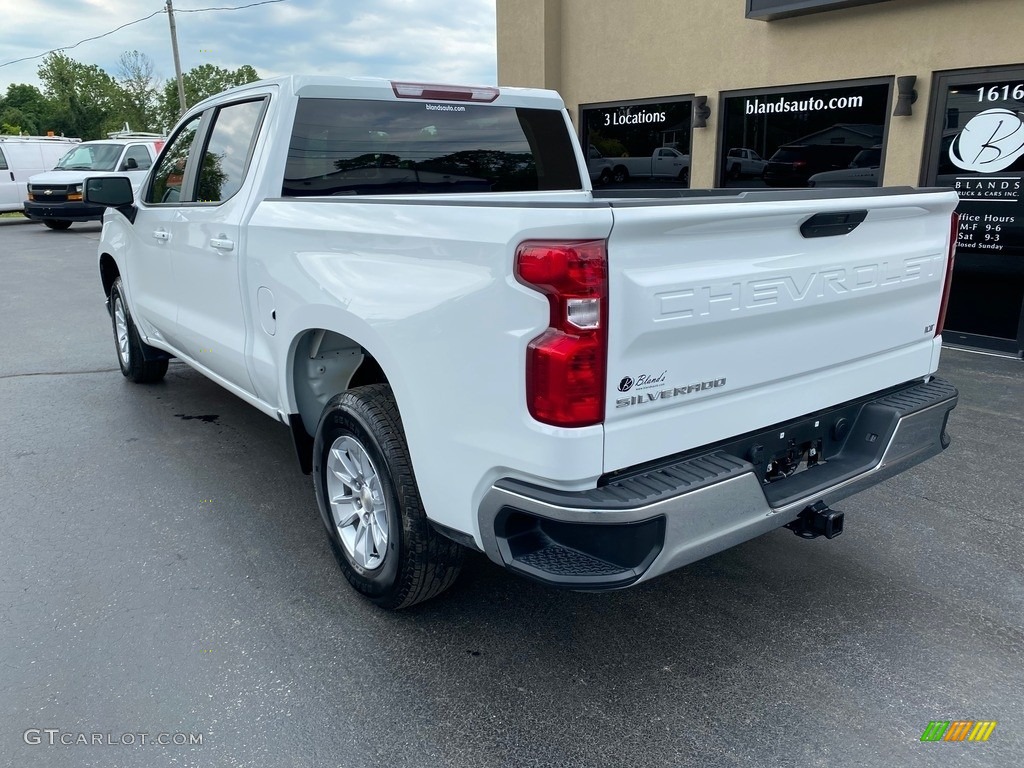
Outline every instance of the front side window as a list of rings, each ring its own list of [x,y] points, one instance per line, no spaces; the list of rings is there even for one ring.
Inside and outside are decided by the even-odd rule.
[[[0,170],[9,170],[8,165],[4,154],[2,149],[0,149]]]
[[[303,98],[299,101],[292,133],[282,192],[283,196],[347,195],[525,191],[581,189],[582,183],[568,131],[560,111],[465,104]]]
[[[146,170],[150,168],[152,164],[148,149],[143,145],[130,145],[127,150],[122,165],[121,170]]]
[[[221,202],[233,196],[240,188],[244,179],[248,157],[259,126],[265,100],[259,100],[228,105],[218,110],[202,160],[199,175],[198,190],[196,198],[198,202]]]
[[[80,170],[103,171],[114,171],[124,145],[118,144],[88,144],[79,146],[65,154],[57,163],[55,170]]]
[[[160,159],[145,197],[145,202],[152,204],[169,204],[181,202],[182,197],[182,188],[187,162],[200,122],[201,115],[196,115],[181,128]]]

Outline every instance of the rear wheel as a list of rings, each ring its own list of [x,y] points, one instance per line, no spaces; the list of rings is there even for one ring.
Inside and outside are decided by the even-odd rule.
[[[65,220],[43,220],[44,225],[50,229],[59,231],[66,230],[71,226],[72,222]]]
[[[415,479],[398,409],[388,384],[378,384],[354,388],[331,399],[324,408],[316,432],[314,448],[314,483],[320,510],[342,572],[356,590],[381,607],[394,610],[404,608],[438,595],[452,584],[460,571],[464,549],[434,530],[426,518]]]
[[[612,179],[617,183],[621,183],[627,181],[629,177],[629,173],[625,167],[620,165],[614,168],[612,174]]]
[[[109,298],[116,350],[121,371],[124,376],[137,383],[152,383],[161,380],[168,371],[168,359],[146,360],[143,351],[144,345],[139,336],[129,312],[125,299],[121,279],[117,278],[112,285]]]

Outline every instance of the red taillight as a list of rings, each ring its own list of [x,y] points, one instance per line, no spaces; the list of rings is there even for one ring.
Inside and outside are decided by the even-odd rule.
[[[935,336],[939,336],[943,332],[946,316],[952,281],[956,246],[959,228],[958,222],[959,218],[958,213],[953,212],[951,216],[950,237],[944,285],[935,332]]]
[[[467,101],[489,103],[497,99],[500,94],[499,88],[484,86],[462,86],[438,85],[419,83],[399,82],[391,81],[392,90],[398,98],[426,99],[452,101]]]
[[[607,349],[607,267],[605,241],[567,242],[533,242],[522,243],[516,251],[516,276],[523,283],[543,293],[548,297],[550,308],[549,328],[529,344],[526,363],[526,388],[528,408],[532,416],[539,421],[556,426],[577,427],[594,425],[603,422]]]

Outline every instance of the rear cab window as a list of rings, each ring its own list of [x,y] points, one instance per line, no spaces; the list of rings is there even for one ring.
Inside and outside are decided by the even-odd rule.
[[[560,110],[469,104],[312,98],[299,98],[291,137],[282,191],[284,197],[350,195],[579,190],[582,184],[573,146]]]

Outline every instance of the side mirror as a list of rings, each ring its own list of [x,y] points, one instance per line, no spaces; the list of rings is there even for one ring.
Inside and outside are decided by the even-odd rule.
[[[85,180],[83,194],[83,201],[105,207],[112,207],[117,209],[131,221],[134,222],[135,215],[134,196],[131,180],[124,177],[90,177]]]
[[[136,170],[139,168],[137,160],[133,157],[128,157],[125,161],[123,165],[125,170]]]

